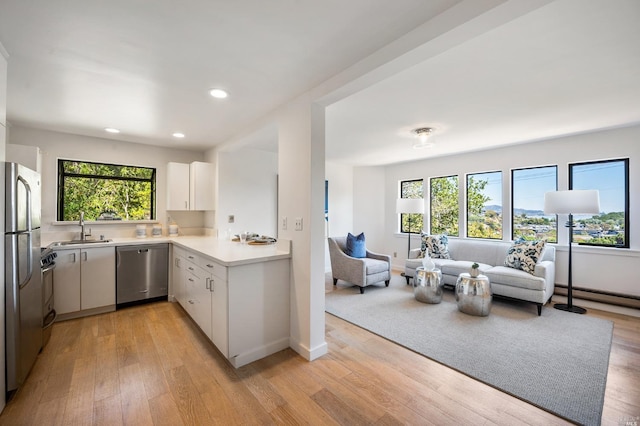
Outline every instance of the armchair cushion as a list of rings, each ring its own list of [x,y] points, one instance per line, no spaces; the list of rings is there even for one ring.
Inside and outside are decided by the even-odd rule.
[[[346,254],[352,257],[357,258],[365,258],[367,254],[366,255],[366,251],[365,238],[364,233],[360,233],[357,237],[348,232],[346,243]]]

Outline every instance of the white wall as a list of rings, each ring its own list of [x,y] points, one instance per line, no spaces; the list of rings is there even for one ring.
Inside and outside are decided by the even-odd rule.
[[[216,212],[218,235],[223,238],[226,234],[228,228],[234,233],[244,231],[254,232],[262,235],[277,236],[277,204],[278,154],[258,149],[245,148],[230,152],[219,152],[217,165],[218,173],[217,179],[218,191]],[[228,215],[234,215],[234,223],[228,223]]]
[[[379,230],[384,228],[385,220],[384,209],[380,209],[389,195],[395,198],[395,192],[388,192],[385,183],[385,176],[384,169],[377,167],[358,167],[354,169],[354,194],[357,194],[357,200],[354,199],[354,228],[356,232],[365,232],[367,249],[380,253],[385,253],[385,239],[384,234],[380,234]]]
[[[630,158],[630,249],[604,248],[577,246],[573,249],[574,287],[606,291],[636,296],[640,296],[640,289],[635,272],[640,256],[640,199],[640,168],[637,164],[640,160],[640,125],[560,138],[527,144],[393,165],[378,169],[375,173],[385,180],[385,201],[376,207],[385,212],[384,226],[379,229],[385,240],[385,253],[398,252],[398,257],[392,260],[395,268],[402,269],[407,248],[407,236],[398,233],[398,223],[395,207],[399,181],[414,178],[422,178],[427,185],[430,177],[458,175],[462,187],[467,173],[502,170],[504,180],[510,179],[510,169],[558,164],[558,189],[567,189],[569,163],[618,158]],[[567,245],[568,235],[565,228],[560,226],[556,275],[556,283],[565,285],[567,281]],[[354,205],[362,205],[370,201],[371,194],[361,190],[354,190]],[[510,218],[505,215],[503,227],[505,241],[510,239]],[[510,212],[510,192],[503,191],[503,211]],[[461,219],[460,235],[465,236],[464,219]],[[420,238],[414,237],[411,247],[418,247]],[[559,223],[566,223],[566,217],[559,216]],[[461,196],[461,209],[464,213],[464,196]],[[367,216],[370,212],[359,212],[359,216]],[[359,223],[361,219],[355,216],[354,223]],[[425,223],[429,220],[427,212]]]
[[[57,210],[57,160],[60,158],[150,167],[156,168],[156,197],[157,221],[162,224],[166,235],[167,218],[165,209],[166,191],[166,164],[170,161],[182,162],[203,161],[204,157],[203,153],[165,148],[154,146],[55,132],[12,125],[8,143],[40,147],[42,154],[42,242],[76,237],[80,227],[73,225],[55,225]],[[108,224],[90,224],[93,236],[105,235],[106,238],[135,236],[135,224],[108,223]],[[172,214],[172,219],[176,220],[182,232],[191,233],[203,232],[203,212],[177,212]]]
[[[357,232],[354,228],[353,224],[354,212],[353,200],[354,182],[354,170],[352,166],[338,164],[327,162],[325,165],[325,178],[328,182],[328,209],[327,236],[346,236],[348,232]],[[325,240],[325,271],[330,271],[330,260],[328,250],[328,246]]]

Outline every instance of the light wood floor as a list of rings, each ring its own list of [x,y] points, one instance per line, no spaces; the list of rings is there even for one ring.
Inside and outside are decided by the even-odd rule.
[[[51,340],[39,358],[27,381],[6,407],[0,418],[0,425],[170,425],[249,424],[436,425],[451,424],[548,425],[567,424],[563,420],[330,315],[326,314],[326,337],[330,353],[310,363],[289,349],[236,370],[232,368],[198,330],[177,304],[163,302],[55,324]],[[618,425],[640,417],[640,319],[590,310],[588,315],[614,320],[615,325],[603,416],[603,425]]]

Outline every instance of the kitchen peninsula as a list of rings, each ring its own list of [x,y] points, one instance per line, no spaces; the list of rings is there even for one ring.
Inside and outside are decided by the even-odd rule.
[[[290,266],[291,252],[289,240],[279,240],[274,244],[256,245],[244,244],[208,236],[183,236],[164,238],[117,238],[105,243],[74,244],[73,249],[101,247],[114,247],[130,245],[171,243],[168,268],[169,280],[168,300],[180,304],[202,331],[228,360],[236,368],[289,347],[290,321]],[[102,312],[115,309],[115,300],[113,305],[104,305]],[[55,250],[62,254],[70,247],[61,247]],[[113,281],[113,301],[115,299],[116,285]],[[114,255],[113,265],[115,269],[116,260]]]

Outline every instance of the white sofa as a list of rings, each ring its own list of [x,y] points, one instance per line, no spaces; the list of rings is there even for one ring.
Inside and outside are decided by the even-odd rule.
[[[542,306],[550,300],[554,292],[555,274],[555,247],[546,245],[540,259],[535,266],[534,274],[504,266],[504,262],[508,251],[512,244],[508,242],[449,238],[448,247],[451,259],[432,259],[442,274],[442,280],[445,285],[455,286],[459,274],[470,270],[471,265],[476,261],[479,265],[480,272],[489,278],[493,294],[500,296],[532,302],[537,305],[538,315],[541,315]],[[422,259],[418,257],[421,249],[413,249],[405,263],[405,275],[408,285],[415,274],[416,267],[422,266]]]

